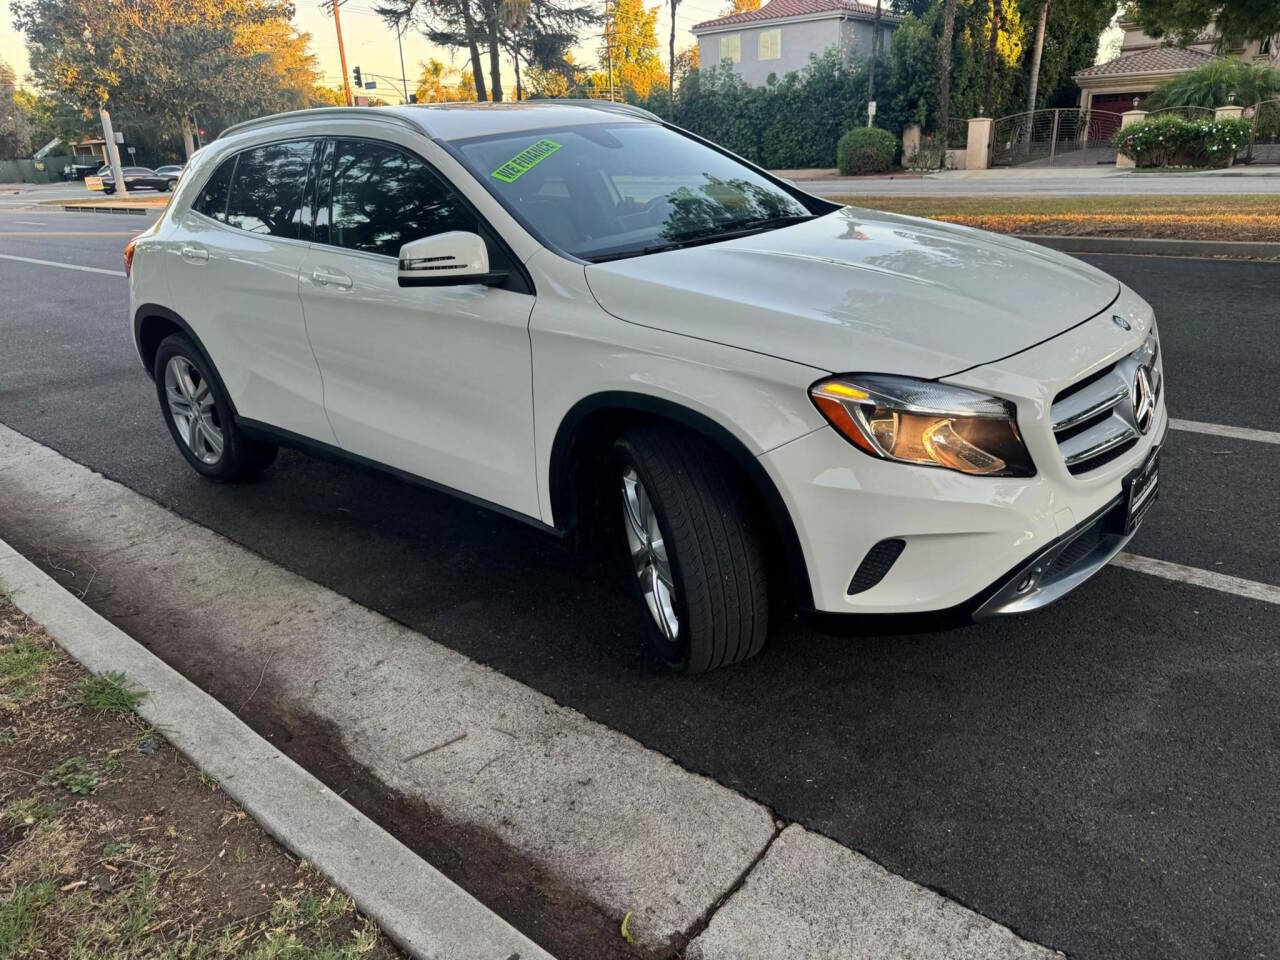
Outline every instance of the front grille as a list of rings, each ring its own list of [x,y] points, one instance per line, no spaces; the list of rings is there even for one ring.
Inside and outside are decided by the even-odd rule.
[[[1054,435],[1068,470],[1073,475],[1083,475],[1106,465],[1134,447],[1142,435],[1134,421],[1131,397],[1131,385],[1138,368],[1144,360],[1142,349],[1121,360],[1092,373],[1060,391],[1054,399],[1051,412]],[[1157,347],[1149,360],[1152,376],[1155,401],[1157,406],[1163,389]]]

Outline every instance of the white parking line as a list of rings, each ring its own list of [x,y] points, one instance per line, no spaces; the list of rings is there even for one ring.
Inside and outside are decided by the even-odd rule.
[[[1111,561],[1114,565],[1130,570],[1274,604],[1280,605],[1280,586],[1258,582],[1175,563],[1127,553],[1120,553]]]
[[[1280,432],[1275,432],[1262,430],[1170,418],[1170,426],[1174,429],[1204,434],[1221,436],[1267,443],[1280,444]]]
[[[5,254],[0,254],[0,259],[8,260],[44,266],[48,266],[93,273],[124,278],[126,274],[122,271],[46,260]]]
[[[16,220],[12,221],[12,222],[19,225],[36,226],[44,226],[47,225],[43,222]]]

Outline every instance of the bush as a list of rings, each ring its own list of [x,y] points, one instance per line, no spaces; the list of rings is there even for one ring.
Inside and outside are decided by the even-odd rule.
[[[867,77],[864,65],[851,62],[833,50],[812,59],[804,68],[760,87],[747,86],[733,70],[719,65],[690,71],[678,88],[673,121],[679,125],[767,168],[782,169],[835,166],[838,140],[843,132],[865,119]],[[664,88],[636,102],[664,117],[672,115]]]
[[[1225,58],[1180,75],[1159,87],[1146,100],[1144,108],[1150,110],[1181,106],[1197,106],[1209,108],[1224,106],[1233,101],[1243,107],[1280,96],[1280,69],[1260,64],[1248,64],[1233,58]]]
[[[1189,167],[1222,166],[1229,164],[1238,151],[1246,147],[1251,136],[1252,124],[1244,119],[1186,119],[1172,115],[1164,115],[1130,125],[1117,133],[1113,142],[1118,151],[1141,167],[1158,167],[1181,166]]]
[[[897,139],[888,131],[873,127],[855,127],[844,134],[838,142],[837,151],[837,166],[841,175],[852,175],[884,172],[892,168],[896,155]]]

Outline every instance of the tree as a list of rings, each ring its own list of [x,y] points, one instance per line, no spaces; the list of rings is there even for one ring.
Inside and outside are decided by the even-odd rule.
[[[950,118],[951,74],[953,45],[957,0],[945,0],[943,12],[943,31],[939,46],[940,80],[939,103],[939,116],[940,136],[946,140]],[[945,149],[940,155],[940,166],[945,164]]]
[[[757,10],[762,6],[762,0],[730,0],[720,16],[727,16]]]
[[[1134,11],[1137,22],[1149,36],[1159,39],[1167,37],[1177,43],[1185,45],[1201,37],[1212,25],[1216,25],[1220,47],[1229,49],[1245,41],[1261,39],[1280,33],[1280,4],[1272,0],[1143,0]]]
[[[31,152],[32,124],[27,111],[17,99],[16,77],[13,70],[4,60],[0,59],[0,160],[29,156]]]
[[[668,71],[668,95],[672,110],[674,110],[674,100],[676,65],[676,56],[675,49],[677,8],[681,0],[669,0],[670,25]]]
[[[986,60],[985,79],[983,93],[983,108],[988,116],[994,116],[994,107],[993,98],[997,56],[999,41],[999,36],[1004,15],[1004,7],[1003,0],[992,0],[990,23],[988,31],[988,44]]]
[[[1040,0],[1030,71],[1027,107],[1028,112],[1033,112],[1036,108],[1036,101],[1038,89],[1040,68],[1043,52],[1050,0]],[[1030,134],[1030,125],[1028,125],[1028,137]]]
[[[292,7],[283,0],[157,0],[144,4],[108,4],[95,0],[13,0],[14,25],[27,37],[32,73],[41,87],[79,107],[98,109],[105,106],[181,126],[188,155],[193,149],[190,117],[199,108],[227,116],[259,114],[263,105],[286,105],[300,101],[298,91],[286,89],[288,83],[309,90],[314,86],[314,61],[307,68],[306,39],[291,28]],[[298,79],[310,69],[311,79]]]
[[[607,71],[610,67],[623,90],[640,99],[647,98],[655,84],[666,86],[667,75],[661,66],[656,35],[657,6],[646,8],[641,0],[612,0],[606,24],[607,34],[611,41],[600,54],[600,65]],[[608,90],[610,78],[605,74],[597,74],[592,77],[593,89]]]
[[[422,69],[416,91],[418,101],[424,103],[474,101],[476,97],[474,81],[469,69],[459,70],[446,66],[437,59],[433,58],[421,64]]]

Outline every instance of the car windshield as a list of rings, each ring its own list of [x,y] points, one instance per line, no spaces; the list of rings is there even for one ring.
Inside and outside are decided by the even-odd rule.
[[[802,202],[751,168],[688,137],[654,123],[625,122],[583,125],[461,140],[454,143],[471,170],[520,220],[545,242],[583,260],[607,260],[714,241],[779,227],[815,216]]]

